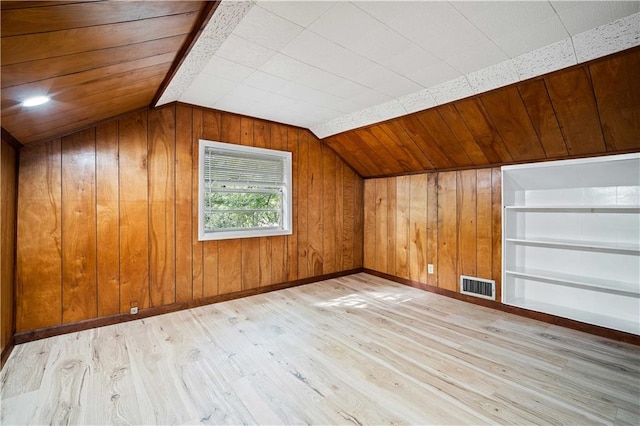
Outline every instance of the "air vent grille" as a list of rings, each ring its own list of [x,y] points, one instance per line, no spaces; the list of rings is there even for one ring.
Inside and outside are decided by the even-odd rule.
[[[461,293],[477,297],[493,300],[495,300],[495,281],[480,278],[461,275],[460,278],[460,285]]]

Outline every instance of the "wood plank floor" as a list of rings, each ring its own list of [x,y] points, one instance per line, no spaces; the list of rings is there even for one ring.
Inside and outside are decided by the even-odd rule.
[[[461,302],[401,285],[365,273],[117,325],[50,338],[16,346],[1,374],[1,424],[458,424],[640,424],[640,348]]]

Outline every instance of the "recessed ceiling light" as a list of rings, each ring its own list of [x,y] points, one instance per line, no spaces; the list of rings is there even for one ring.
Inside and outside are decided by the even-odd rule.
[[[36,106],[41,105],[50,101],[50,98],[47,96],[35,96],[37,97],[32,97],[25,100],[22,104],[22,106],[27,107],[32,107]]]

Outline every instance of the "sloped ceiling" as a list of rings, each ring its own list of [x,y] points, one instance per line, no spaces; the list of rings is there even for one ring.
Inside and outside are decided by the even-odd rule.
[[[640,48],[636,48],[585,65],[577,66],[452,103],[328,137],[323,140],[349,163],[361,176],[369,177],[396,175],[423,171],[444,170],[616,153],[640,151]]]
[[[576,2],[556,1],[275,1],[225,2],[221,5],[161,99],[160,104],[175,100],[309,128],[321,138],[471,96],[640,45],[640,2],[580,1]]]
[[[215,4],[199,1],[142,1],[136,2],[88,1],[1,1],[1,114],[2,126],[23,144],[45,140],[69,133],[101,120],[150,105],[165,79],[180,58],[179,53],[196,33]],[[47,104],[29,109],[20,105],[26,98],[38,95],[49,95],[52,100]]]

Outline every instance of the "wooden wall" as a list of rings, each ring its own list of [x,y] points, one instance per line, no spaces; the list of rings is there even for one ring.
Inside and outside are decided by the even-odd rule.
[[[481,168],[470,170],[417,174],[413,175],[365,180],[364,206],[364,267],[373,270],[454,291],[459,291],[459,274],[467,275],[496,280],[496,300],[500,301],[501,263],[501,168]],[[428,274],[427,264],[434,264],[434,274]]]
[[[180,104],[173,104],[162,108],[134,113],[47,143],[26,146],[21,153],[19,178],[17,274],[17,331],[20,332],[128,312],[132,305],[147,308],[183,302],[362,267],[363,180],[307,130]],[[293,155],[294,190],[294,233],[290,236],[199,242],[197,238],[197,144],[199,138],[291,151]]]
[[[640,46],[616,54],[450,103],[328,137],[324,140],[362,176],[366,178],[457,169],[491,167],[507,164],[640,151],[640,79],[636,77],[640,69]]]
[[[9,343],[14,331],[14,277],[16,210],[16,200],[17,166],[18,150],[6,140],[4,130],[2,134],[0,157],[0,229],[2,237],[0,244],[0,352],[4,351]]]

